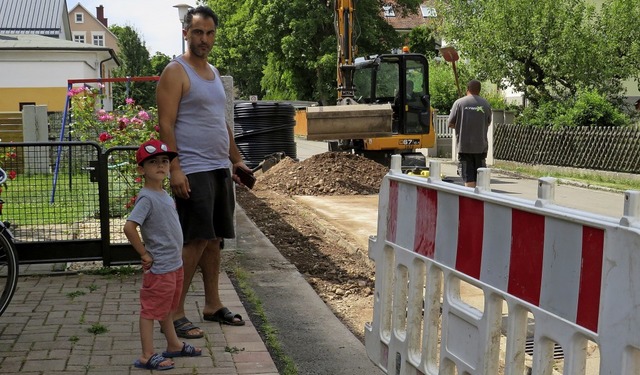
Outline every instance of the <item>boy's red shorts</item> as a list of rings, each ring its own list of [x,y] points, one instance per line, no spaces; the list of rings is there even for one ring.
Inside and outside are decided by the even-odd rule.
[[[175,271],[163,274],[154,274],[150,272],[144,273],[142,286],[140,292],[140,299],[141,309],[140,316],[145,319],[162,321],[172,312],[176,310],[180,300],[184,278],[182,266]]]

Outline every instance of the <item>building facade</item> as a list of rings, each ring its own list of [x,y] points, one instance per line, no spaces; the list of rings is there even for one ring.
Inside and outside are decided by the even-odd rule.
[[[118,54],[119,50],[117,42],[117,37],[108,29],[108,19],[104,17],[104,7],[101,5],[97,7],[95,16],[79,3],[68,12],[68,21],[70,26],[72,37],[72,41],[103,47],[107,47],[112,48]]]

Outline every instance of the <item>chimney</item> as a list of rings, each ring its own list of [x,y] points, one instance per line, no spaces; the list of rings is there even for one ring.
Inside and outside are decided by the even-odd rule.
[[[108,19],[106,18],[104,18],[104,9],[103,5],[99,5],[101,6],[96,7],[96,18],[106,27],[108,27]]]

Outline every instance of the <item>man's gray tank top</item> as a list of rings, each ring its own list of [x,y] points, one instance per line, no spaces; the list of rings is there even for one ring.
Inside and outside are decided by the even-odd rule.
[[[215,75],[213,80],[204,79],[180,56],[173,60],[182,65],[190,80],[190,89],[181,99],[175,126],[175,134],[181,169],[185,174],[189,174],[227,168],[230,166],[229,149],[230,142],[225,119],[226,97],[223,85],[217,69],[210,65]]]

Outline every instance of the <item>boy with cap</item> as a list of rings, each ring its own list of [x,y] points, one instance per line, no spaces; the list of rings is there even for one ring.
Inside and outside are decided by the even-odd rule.
[[[144,178],[144,186],[137,195],[135,205],[124,226],[124,232],[133,247],[140,255],[144,273],[140,296],[141,309],[139,322],[142,348],[142,356],[134,362],[134,367],[155,370],[167,370],[175,367],[172,357],[186,357],[201,356],[201,350],[179,340],[173,325],[172,315],[180,300],[183,282],[182,253],[183,237],[174,201],[163,187],[163,180],[168,177],[171,160],[177,156],[176,152],[170,150],[167,145],[156,139],[151,139],[140,146],[136,153],[137,170]],[[167,342],[167,350],[160,355],[154,352],[153,343],[153,332],[154,320],[158,320]],[[140,225],[141,239],[137,230]]]

